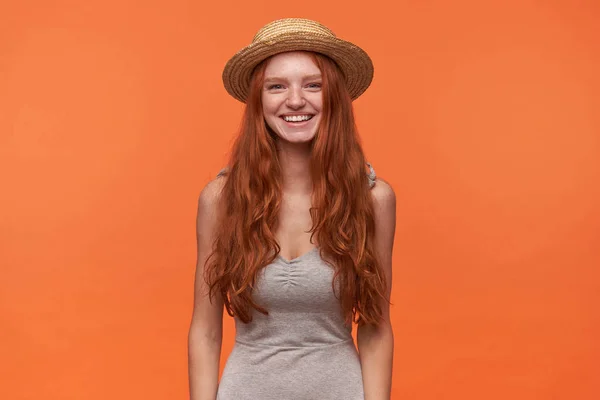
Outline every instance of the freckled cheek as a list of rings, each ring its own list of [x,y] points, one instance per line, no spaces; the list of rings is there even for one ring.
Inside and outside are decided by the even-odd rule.
[[[320,112],[322,108],[322,93],[314,93],[313,95],[309,96],[307,96],[307,100],[308,100],[315,110]]]
[[[278,130],[277,126],[279,122],[278,112],[278,108],[271,103],[263,101],[263,115],[266,123],[272,130],[276,131]]]
[[[263,96],[263,114],[267,117],[277,117],[279,108],[280,106],[280,102],[276,101],[276,99],[268,98],[264,98]]]

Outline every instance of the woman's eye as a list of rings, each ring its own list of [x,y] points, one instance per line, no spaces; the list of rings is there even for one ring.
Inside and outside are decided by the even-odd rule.
[[[321,88],[321,83],[312,83],[307,86],[310,88]]]
[[[273,85],[269,85],[268,88],[270,90],[278,90],[283,88],[283,86],[279,84],[271,84]]]

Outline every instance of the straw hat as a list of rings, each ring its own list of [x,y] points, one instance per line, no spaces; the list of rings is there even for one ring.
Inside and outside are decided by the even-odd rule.
[[[297,18],[288,18],[274,21],[261,28],[255,36],[251,44],[239,51],[227,62],[222,75],[225,88],[229,94],[240,101],[245,102],[248,94],[252,72],[259,63],[269,57],[279,53],[290,51],[313,51],[329,57],[338,65],[344,75],[346,85],[350,95],[353,100],[359,97],[369,86],[373,78],[373,64],[367,53],[356,45],[338,38],[330,29],[315,21]]]

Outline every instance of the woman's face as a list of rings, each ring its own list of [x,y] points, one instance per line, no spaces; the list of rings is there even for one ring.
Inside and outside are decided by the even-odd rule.
[[[308,53],[304,52],[289,52],[276,55],[269,60],[265,70],[264,83],[262,90],[263,113],[267,124],[280,139],[293,143],[302,143],[312,141],[317,131],[321,117],[322,101],[322,77],[319,69]]]

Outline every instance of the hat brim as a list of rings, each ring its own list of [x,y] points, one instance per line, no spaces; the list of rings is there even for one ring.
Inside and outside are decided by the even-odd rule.
[[[359,97],[371,84],[373,77],[373,64],[366,52],[359,47],[351,43],[335,37],[312,34],[287,33],[279,35],[274,39],[252,43],[235,54],[227,63],[223,71],[222,77],[225,88],[229,94],[240,101],[245,103],[247,98],[253,71],[258,64],[269,57],[280,53],[292,51],[308,51],[320,53],[332,59],[342,71],[348,92],[353,100]]]

